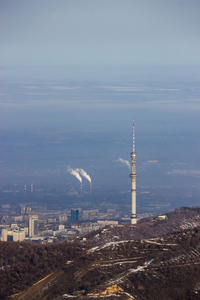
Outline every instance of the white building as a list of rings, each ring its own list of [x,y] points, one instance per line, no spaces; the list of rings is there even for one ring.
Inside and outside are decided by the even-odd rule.
[[[13,241],[19,241],[20,242],[24,240],[25,238],[25,230],[20,229],[18,230],[14,230],[13,233]]]
[[[18,241],[20,242],[24,240],[25,238],[25,229],[9,230],[11,229],[2,229],[1,236],[1,241],[13,241],[17,242]]]
[[[65,225],[61,225],[63,224],[59,225],[59,231],[65,230]]]

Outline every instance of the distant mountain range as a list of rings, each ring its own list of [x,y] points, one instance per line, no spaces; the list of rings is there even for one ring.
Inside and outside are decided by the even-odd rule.
[[[65,242],[58,244],[46,246],[27,243],[0,242],[1,259],[0,298],[5,299],[12,295],[12,299],[30,300],[37,299],[108,299],[139,299],[143,300],[194,299],[200,299],[200,208],[182,208],[162,216],[140,220],[136,226],[129,224],[108,227],[101,231],[91,233],[86,236],[80,236],[79,241]]]

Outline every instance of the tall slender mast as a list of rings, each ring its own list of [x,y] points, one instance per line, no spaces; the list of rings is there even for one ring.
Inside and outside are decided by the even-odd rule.
[[[132,166],[132,173],[130,174],[132,186],[131,190],[132,200],[132,209],[131,220],[131,224],[137,224],[136,209],[136,180],[137,176],[136,171],[136,165],[135,160],[136,162],[136,157],[137,153],[135,151],[135,132],[134,119],[133,122],[133,151],[131,152]]]

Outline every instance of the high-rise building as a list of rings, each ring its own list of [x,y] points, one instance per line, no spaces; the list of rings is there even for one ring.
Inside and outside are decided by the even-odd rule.
[[[7,241],[8,231],[8,229],[2,229],[1,234],[1,241]]]
[[[79,218],[79,210],[72,209],[71,212],[71,222],[77,222]]]
[[[2,236],[1,240],[4,241],[13,241],[13,231],[9,229],[2,229]]]
[[[68,221],[68,216],[65,214],[59,216],[59,220],[60,224],[62,224]]]
[[[24,215],[26,212],[26,206],[21,206],[21,215]]]
[[[29,236],[34,236],[38,235],[38,215],[30,215],[29,218]]]
[[[30,214],[32,209],[30,208],[32,207],[26,207],[26,213],[27,215]]]

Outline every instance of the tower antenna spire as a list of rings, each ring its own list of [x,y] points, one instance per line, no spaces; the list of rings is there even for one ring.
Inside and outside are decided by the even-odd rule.
[[[130,175],[131,179],[131,187],[132,205],[131,222],[131,224],[137,224],[136,207],[136,180],[137,176],[136,171],[136,157],[137,153],[135,151],[135,129],[134,118],[133,121],[133,151],[131,152],[132,166],[132,171]]]
[[[135,152],[135,131],[134,118],[133,119],[133,152]]]

